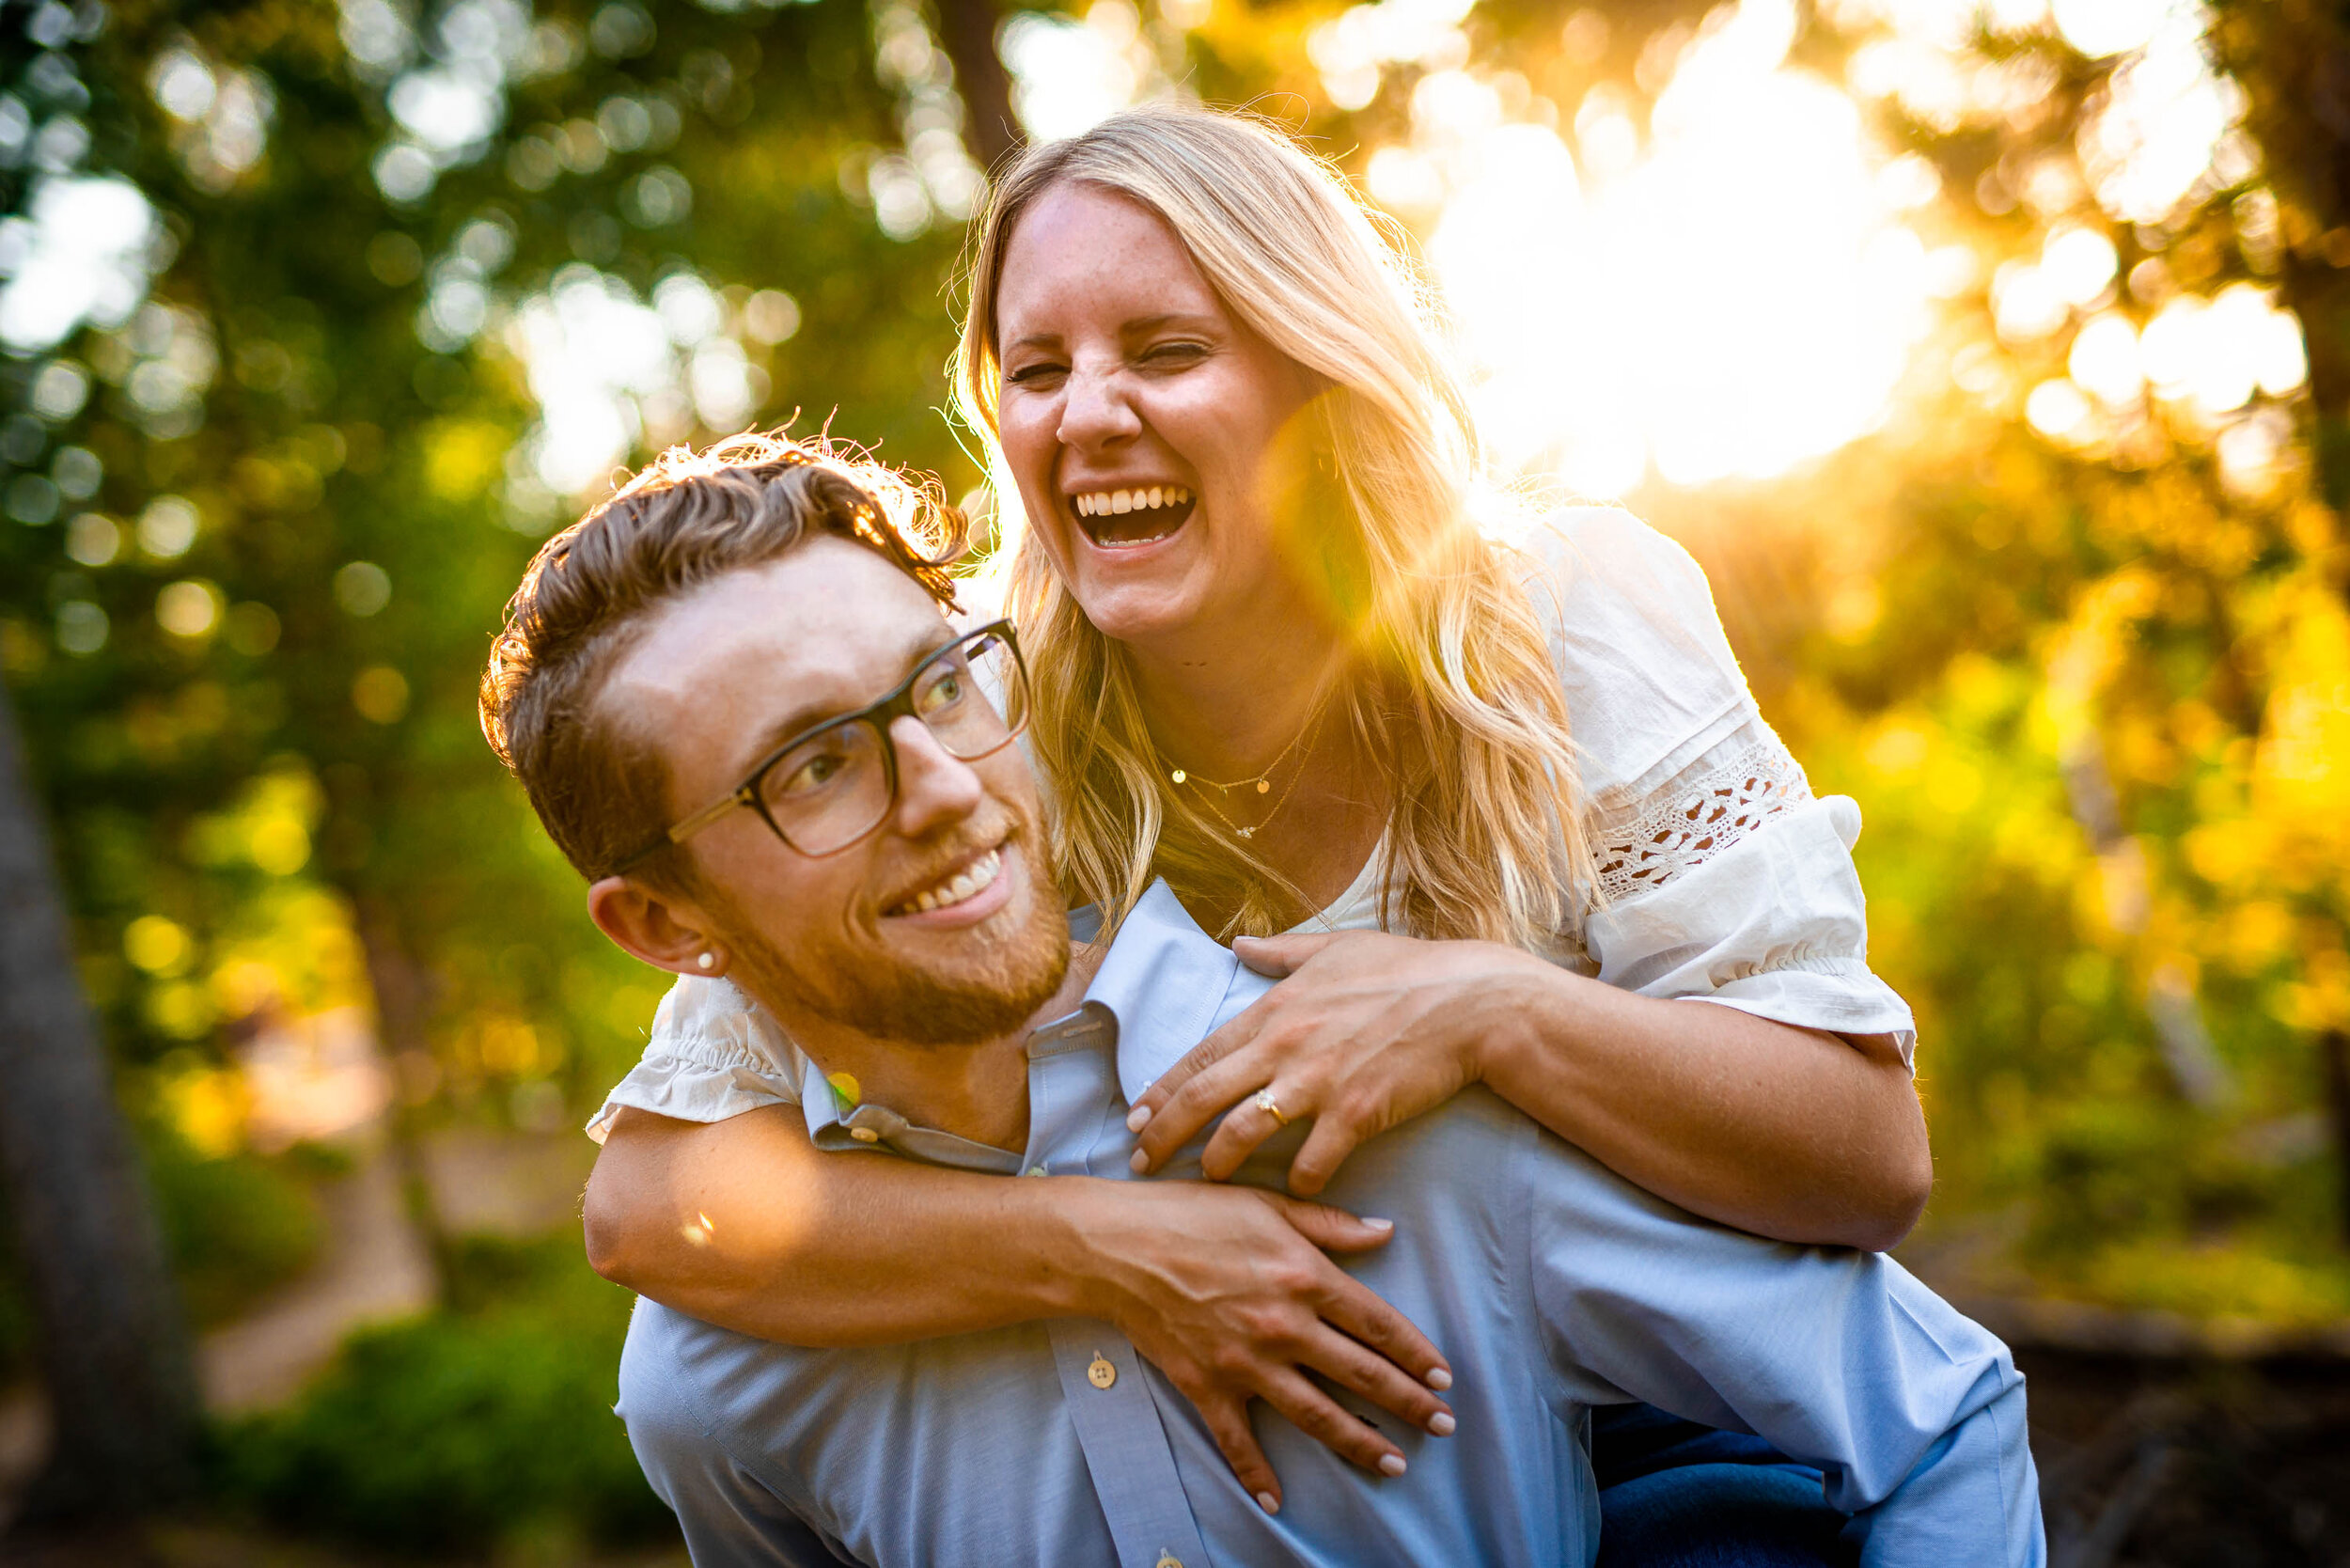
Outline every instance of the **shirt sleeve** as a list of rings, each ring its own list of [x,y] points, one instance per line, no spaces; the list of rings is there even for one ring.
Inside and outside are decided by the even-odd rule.
[[[1698,1219],[1609,1174],[1579,1152],[1546,1135],[1528,1146],[1529,1281],[1546,1358],[1569,1401],[1590,1405],[1642,1401],[1707,1426],[1759,1434],[1790,1456],[1822,1469],[1828,1503],[1855,1516],[1848,1534],[1861,1543],[1863,1564],[2040,1565],[2046,1555],[2025,1418],[2024,1384],[2006,1347],[1881,1254],[1777,1244]]]
[[[645,1053],[636,1066],[615,1087],[585,1128],[590,1138],[603,1143],[619,1108],[626,1106],[682,1121],[713,1122],[770,1105],[798,1105],[806,1059],[769,1013],[727,980],[681,976],[658,1008]]]
[[[1615,509],[1583,509],[1548,523],[1528,544],[1537,609],[1546,619],[1583,769],[1587,828],[1599,880],[1582,943],[1600,980],[1643,995],[1713,1002],[1794,1026],[1848,1035],[1890,1034],[1905,1061],[1914,1054],[1915,1021],[1905,1002],[1867,965],[1865,900],[1850,851],[1860,831],[1860,810],[1849,797],[1814,798],[1800,766],[1760,713],[1724,635],[1703,572],[1679,545]]]

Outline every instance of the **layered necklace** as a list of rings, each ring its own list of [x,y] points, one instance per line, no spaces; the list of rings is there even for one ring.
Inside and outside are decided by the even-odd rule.
[[[1273,791],[1273,778],[1292,757],[1307,747],[1318,731],[1336,682],[1327,682],[1315,700],[1303,725],[1284,748],[1261,772],[1231,781],[1216,781],[1178,766],[1167,766],[1168,782],[1178,789],[1192,789],[1197,803],[1243,840],[1249,839],[1281,812],[1306,770],[1303,760],[1263,814],[1255,823],[1244,825],[1227,811],[1236,793],[1245,801],[1251,794],[1261,798]]]

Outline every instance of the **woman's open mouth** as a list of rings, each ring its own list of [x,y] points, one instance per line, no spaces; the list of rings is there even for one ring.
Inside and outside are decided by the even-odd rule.
[[[1186,486],[1152,486],[1075,494],[1068,497],[1071,510],[1087,537],[1100,548],[1120,548],[1147,544],[1170,536],[1183,526],[1196,509],[1196,496]]]

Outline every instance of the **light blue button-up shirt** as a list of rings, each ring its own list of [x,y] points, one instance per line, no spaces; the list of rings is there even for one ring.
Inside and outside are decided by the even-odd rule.
[[[1257,1424],[1287,1494],[1281,1513],[1269,1517],[1243,1492],[1190,1403],[1105,1323],[1073,1318],[866,1350],[807,1350],[751,1340],[640,1300],[621,1363],[619,1410],[652,1487],[677,1511],[697,1568],[851,1561],[885,1565],[1116,1564],[1127,1568],[1468,1563],[1548,1568],[1595,1556],[1600,1518],[1587,1450],[1590,1406],[1642,1401],[1717,1428],[1752,1431],[1820,1470],[1871,1564],[2040,1564],[2044,1554],[2021,1378],[2003,1345],[1881,1255],[1774,1244],[1699,1219],[1622,1181],[1485,1090],[1475,1089],[1355,1152],[1326,1194],[1333,1204],[1395,1220],[1390,1243],[1344,1265],[1418,1325],[1449,1359],[1457,1435],[1434,1438],[1346,1394],[1340,1402],[1382,1429],[1409,1458],[1404,1477],[1371,1476],[1277,1418]],[[842,1111],[818,1072],[807,1074],[802,1106],[820,1150],[875,1151],[981,1171],[1130,1177],[1126,1109],[1142,1087],[1270,986],[1199,930],[1161,885],[1129,916],[1078,1013],[1038,1030],[1029,1043],[1030,1135],[1022,1155],[909,1123],[878,1105]],[[1261,1151],[1242,1178],[1277,1186],[1303,1133],[1292,1127]]]

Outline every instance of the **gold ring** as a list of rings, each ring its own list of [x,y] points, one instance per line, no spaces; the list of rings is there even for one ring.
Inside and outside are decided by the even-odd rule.
[[[1290,1119],[1283,1114],[1277,1103],[1269,1087],[1259,1090],[1253,1098],[1254,1105],[1275,1120],[1278,1127],[1286,1128]]]

